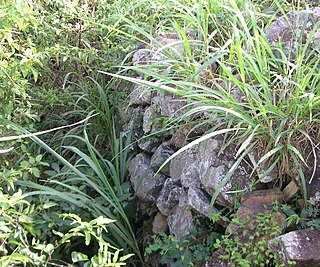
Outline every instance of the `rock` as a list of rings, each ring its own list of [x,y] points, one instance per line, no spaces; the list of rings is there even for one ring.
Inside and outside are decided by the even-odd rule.
[[[145,134],[152,133],[159,131],[162,129],[162,121],[160,113],[158,109],[157,105],[153,104],[147,108],[146,109],[143,118],[143,130]]]
[[[214,139],[212,138],[182,152],[171,161],[170,168],[170,175],[174,181],[180,181],[182,186],[188,188],[204,188],[207,193],[211,196],[213,195],[220,185],[225,176],[236,160],[234,158],[236,151],[235,146],[230,145],[221,152],[221,150],[223,143],[222,139],[218,137]],[[242,162],[236,169],[225,186],[221,189],[217,199],[217,203],[224,205],[233,205],[232,194],[227,192],[234,189],[243,189],[249,186],[249,167]]]
[[[311,5],[309,6],[316,7],[318,4],[319,6],[319,1],[317,0],[305,0],[306,4]]]
[[[304,157],[307,159],[307,163],[308,167],[304,167],[304,168],[303,172],[305,177],[306,183],[307,193],[307,197],[311,202],[312,203],[317,205],[320,204],[320,153],[319,149],[320,148],[316,149],[316,155],[317,161],[315,166],[314,156],[310,148],[309,148],[305,154],[309,156],[308,157]]]
[[[307,207],[306,206],[304,199],[298,199],[296,203],[297,205],[297,207],[303,208]]]
[[[170,141],[170,142],[174,148],[179,149],[183,147],[188,144],[187,134],[185,132],[184,128],[181,128],[176,131],[175,132],[172,137]]]
[[[264,183],[268,183],[273,181],[277,179],[278,177],[278,171],[276,165],[268,174],[267,172],[270,166],[268,165],[266,165],[266,161],[264,161],[256,168],[256,172],[259,178],[259,182]],[[261,157],[260,156],[256,150],[254,150],[250,152],[249,151],[248,155],[251,162],[254,167],[256,167],[257,164]]]
[[[206,192],[211,196],[218,190],[220,191],[216,200],[219,204],[224,205],[232,206],[234,201],[232,198],[232,194],[227,192],[234,190],[241,190],[249,187],[250,183],[249,171],[249,167],[242,161],[231,176],[224,187],[219,190],[219,187],[224,178],[235,162],[236,147],[232,144],[220,151],[223,145],[223,140],[219,137],[213,138],[211,138],[203,142],[199,145],[198,156],[199,161],[198,166],[200,174],[199,178]]]
[[[154,171],[158,171],[158,170],[162,165],[174,152],[174,151],[166,141],[159,146],[151,158],[151,165],[154,170]],[[170,164],[168,163],[159,171],[162,173],[169,176],[170,174]]]
[[[165,75],[172,72],[172,59],[177,59],[185,54],[185,40],[181,40],[181,39],[177,33],[166,33],[166,34],[159,36],[149,40],[150,44],[143,49],[139,49],[133,54],[132,59],[133,65],[136,66],[142,65],[146,66],[150,66],[150,70],[156,73],[160,74]],[[185,31],[189,32],[186,37],[189,39],[189,44],[190,48],[194,51],[196,50],[199,42],[195,40],[195,33],[191,33],[191,31],[187,30]]]
[[[256,228],[257,223],[255,219],[258,215],[265,214],[270,214],[274,213],[274,217],[273,221],[277,221],[279,226],[284,230],[286,227],[286,216],[281,212],[278,216],[275,212],[273,208],[275,202],[280,205],[284,199],[284,195],[279,189],[275,188],[275,189],[262,190],[256,191],[251,192],[245,195],[241,199],[241,204],[236,214],[238,219],[243,222],[247,220],[247,216],[250,216],[250,221],[246,225],[246,229],[250,230],[252,228]],[[227,227],[231,229],[233,233],[238,234],[242,234],[242,228],[240,233],[238,231],[238,227],[233,222]]]
[[[183,113],[182,111],[185,106],[186,106],[187,102],[184,100],[173,94],[165,92],[157,91],[157,96],[152,99],[152,102],[157,106],[161,116],[163,116],[171,118],[177,117]]]
[[[202,188],[201,182],[199,178],[200,174],[199,170],[198,149],[198,145],[188,149],[184,151],[172,159],[170,165],[170,175],[173,180],[181,183],[181,185],[187,188]]]
[[[286,202],[290,201],[294,195],[298,192],[299,192],[299,188],[296,183],[292,180],[284,189],[283,191],[285,199]]]
[[[284,264],[284,266],[301,267],[313,267],[320,266],[320,230],[305,229],[291,232],[275,238],[269,241],[269,245],[273,250],[275,254],[279,254],[280,262]],[[289,262],[296,262],[290,265]]]
[[[195,227],[195,222],[189,207],[188,206],[188,199],[186,193],[185,193],[180,197],[179,202],[179,204],[174,208],[170,216],[168,216],[168,222],[169,230],[170,234],[174,235],[177,239],[181,239],[187,235],[188,235],[191,229]]]
[[[150,165],[150,160],[145,154],[141,153],[136,155],[133,159],[129,161],[128,166],[128,170],[131,182],[134,190],[136,194],[140,201],[149,202],[153,202],[157,199],[159,195],[163,185],[166,179],[166,177],[161,174],[157,174],[156,176]]]
[[[173,212],[173,208],[178,205],[181,195],[185,194],[184,190],[181,187],[177,186],[173,180],[169,178],[165,182],[158,198],[156,202],[156,205],[161,213],[166,216],[168,216]]]
[[[152,231],[154,234],[158,234],[162,232],[166,232],[168,230],[168,226],[167,217],[163,215],[159,212],[158,212],[155,217],[153,221],[152,230]]]
[[[198,123],[195,124],[185,125],[174,132],[170,141],[170,143],[174,148],[179,149],[186,145],[191,141],[201,137],[202,136],[216,124],[220,120],[213,118],[217,116],[213,115],[209,116],[206,112],[202,112],[199,114],[197,114],[189,118],[193,121]],[[203,120],[207,120],[208,119],[212,121],[208,123],[202,123]]]
[[[152,93],[153,89],[149,87],[137,84],[135,84],[129,96],[129,100],[131,105],[139,105],[146,106],[151,104]],[[141,76],[140,79],[142,79]]]
[[[156,149],[158,148],[161,143],[161,139],[159,137],[152,135],[154,136],[146,136],[138,140],[138,147],[145,152],[150,154],[155,153]]]
[[[218,212],[218,208],[217,210],[214,206],[211,212],[210,211],[210,200],[208,196],[200,189],[194,188],[189,188],[188,193],[188,197],[189,205],[194,209],[203,215],[209,218],[211,218],[210,214],[212,213],[213,214]]]
[[[158,43],[159,44],[155,45],[161,49],[164,47],[167,47],[165,48],[170,54],[170,56],[174,56],[176,58],[179,56],[184,54],[184,49],[183,42],[178,35],[174,33],[175,34],[168,34],[160,36],[159,36],[155,38]]]
[[[171,94],[161,92],[157,92],[157,96],[152,98],[152,104],[146,108],[143,119],[143,130],[145,134],[151,133],[155,133],[163,129],[163,120],[167,118],[173,118],[181,115],[181,110],[186,104],[186,102]],[[164,132],[160,133],[164,135]]]
[[[139,49],[133,54],[132,59],[132,63],[134,66],[145,65],[149,63],[152,57],[152,55],[153,51],[149,49]]]
[[[281,212],[275,210],[273,204],[276,200],[280,204],[283,200],[283,195],[279,189],[271,189],[269,190],[260,190],[249,193],[241,198],[241,204],[236,214],[236,220],[229,224],[226,231],[229,240],[237,240],[234,247],[229,249],[233,249],[234,254],[238,253],[244,258],[252,253],[254,248],[254,247],[249,244],[259,244],[259,249],[261,252],[267,250],[267,242],[272,239],[274,234],[281,234],[284,230],[286,226],[286,216]],[[210,267],[239,266],[231,260],[233,259],[223,260],[218,256],[227,254],[226,250],[226,246],[223,242],[219,249],[215,251],[205,266]],[[251,257],[250,255],[251,266],[263,266],[254,264],[255,257],[253,253]],[[268,216],[265,218],[260,216]],[[264,249],[260,247],[264,245]]]
[[[130,110],[130,119],[128,123],[124,126],[124,132],[126,132],[130,131],[132,134],[133,139],[136,140],[142,137],[143,135],[143,117],[145,112],[142,106]]]
[[[272,22],[268,28],[265,33],[267,38],[270,43],[277,43],[280,38],[283,45],[283,47],[288,55],[293,56],[296,52],[299,45],[300,37],[304,46],[308,41],[308,39],[314,27],[317,27],[316,31],[313,34],[312,39],[310,44],[312,48],[316,48],[320,43],[320,34],[319,23],[317,23],[320,19],[320,8],[318,7],[316,8],[312,8],[308,10],[292,11],[285,15]]]

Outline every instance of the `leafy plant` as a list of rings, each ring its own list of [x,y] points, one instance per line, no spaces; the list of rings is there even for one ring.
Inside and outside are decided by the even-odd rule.
[[[189,235],[182,239],[178,239],[173,236],[163,233],[159,235],[154,237],[151,243],[145,250],[145,254],[150,257],[160,254],[160,259],[159,263],[162,264],[170,263],[173,266],[198,266],[203,265],[205,261],[209,259],[211,251],[214,249],[215,240],[220,235],[215,232],[198,232],[197,230],[193,230]]]
[[[99,248],[96,254],[90,259],[86,254],[74,251],[72,252],[70,263],[82,262],[82,266],[121,266],[125,265],[124,261],[133,255],[120,256],[120,250],[110,245],[102,236],[107,232],[106,226],[114,221],[103,217],[99,217],[89,222],[84,222],[76,214],[61,214],[60,217],[64,220],[69,220],[68,224],[70,230],[65,232],[52,230],[54,234],[59,237],[48,242],[36,234],[36,225],[35,220],[37,216],[38,209],[27,201],[20,190],[12,195],[4,194],[0,192],[1,205],[0,206],[0,229],[1,249],[0,260],[1,266],[18,266],[28,264],[28,266],[49,266],[55,264],[62,266],[71,266],[66,262],[54,256],[56,250],[61,246],[74,241],[74,238],[81,240],[80,238],[85,237],[85,244],[88,245],[92,239],[98,244]],[[53,205],[51,203],[47,208]]]
[[[65,147],[79,157],[74,164],[71,163],[53,150],[46,144],[36,137],[31,138],[44,149],[53,155],[65,167],[49,174],[52,175],[48,181],[52,186],[39,185],[38,183],[20,181],[16,183],[25,188],[32,188],[36,190],[27,194],[27,196],[38,195],[45,195],[53,200],[71,204],[92,213],[95,217],[104,216],[116,221],[108,226],[110,234],[106,238],[109,243],[117,247],[122,247],[127,254],[131,250],[142,260],[140,252],[129,218],[128,218],[126,209],[130,209],[130,204],[131,196],[128,183],[125,180],[125,176],[127,157],[127,149],[123,149],[123,145],[124,135],[114,142],[116,154],[114,164],[103,158],[100,154],[89,141],[86,131],[84,131],[84,138],[79,136],[69,136],[83,142],[87,147],[89,155],[73,146]],[[125,147],[129,148],[128,138]]]
[[[249,217],[244,221],[240,221],[238,218],[232,220],[233,227],[227,227],[227,234],[223,236],[221,240],[217,239],[214,245],[216,249],[219,249],[220,254],[219,259],[227,266],[282,266],[279,261],[278,255],[268,248],[268,240],[278,236],[282,230],[277,221],[277,217],[281,215],[278,213],[260,213],[253,219]],[[250,220],[251,229],[246,228]],[[233,229],[237,229],[237,233],[233,233]],[[253,224],[251,220],[253,220],[254,220]]]
[[[288,226],[294,226],[298,228],[298,229],[311,228],[316,229],[320,229],[320,214],[319,207],[317,206],[313,206],[305,207],[303,208],[299,211],[294,210],[291,206],[287,205],[283,205],[282,209],[288,217],[287,216],[287,220]]]

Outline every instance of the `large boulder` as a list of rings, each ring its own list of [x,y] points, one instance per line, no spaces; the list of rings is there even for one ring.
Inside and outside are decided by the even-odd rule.
[[[211,138],[180,153],[171,161],[170,168],[170,174],[173,180],[180,182],[183,187],[188,188],[197,188],[204,189],[211,197],[219,189],[219,193],[217,199],[218,204],[233,206],[234,199],[232,199],[233,194],[229,191],[241,190],[249,187],[250,183],[249,175],[250,173],[249,167],[243,162],[240,163],[224,186],[221,189],[220,186],[228,172],[235,162],[236,149],[234,145],[230,145],[223,149],[223,140],[219,137]]]
[[[268,245],[268,241],[274,237],[274,234],[282,234],[286,227],[286,216],[274,207],[275,203],[280,204],[282,203],[284,196],[278,189],[272,189],[268,190],[261,190],[252,192],[247,194],[241,198],[241,204],[236,214],[236,219],[228,225],[226,232],[231,243],[235,243],[234,247],[226,249],[226,244],[222,243],[219,249],[213,253],[210,260],[206,263],[205,267],[214,267],[239,266],[232,261],[235,259],[226,259],[219,256],[228,255],[230,249],[234,249],[233,254],[237,253],[242,256],[248,258],[252,265],[249,266],[253,266],[256,255],[252,254],[258,250],[262,253],[267,250]],[[259,244],[259,247],[255,247],[255,244]],[[261,255],[265,257],[268,255]]]
[[[150,165],[150,158],[145,155],[144,153],[140,153],[133,158],[128,164],[128,170],[131,182],[136,195],[140,201],[147,202],[153,202],[157,199],[159,195],[163,185],[166,179],[166,177],[161,174],[154,175],[156,174],[152,169]]]
[[[288,233],[275,238],[269,241],[269,245],[274,252],[274,253],[279,255],[280,262],[285,266],[298,267],[316,267],[320,266],[320,230],[305,229],[303,230],[299,230]]]

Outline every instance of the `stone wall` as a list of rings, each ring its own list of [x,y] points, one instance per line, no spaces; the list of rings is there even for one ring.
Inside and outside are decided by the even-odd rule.
[[[226,175],[235,162],[236,147],[232,144],[225,147],[222,136],[214,136],[183,151],[176,156],[166,165],[160,169],[163,163],[179,149],[190,142],[188,138],[189,129],[182,128],[172,132],[162,130],[164,119],[175,118],[184,112],[184,108],[188,105],[187,101],[169,93],[155,90],[146,86],[136,84],[129,97],[128,122],[124,127],[126,131],[130,130],[133,134],[135,143],[135,150],[140,152],[132,158],[128,165],[128,173],[136,195],[140,203],[139,216],[153,218],[152,231],[156,234],[166,231],[178,238],[185,236],[195,225],[194,211],[202,216],[209,217],[213,213],[219,212],[217,207],[210,205],[211,198],[218,191],[216,203],[222,206],[233,206],[235,200],[234,196],[237,191],[250,192],[251,170],[250,166],[254,165],[259,161],[258,154],[255,150],[248,155],[248,161],[242,161],[237,167],[228,181],[223,181]],[[287,55],[294,55],[296,48],[294,42],[296,34],[303,32],[303,40],[308,40],[308,35],[319,20],[320,8],[314,8],[307,11],[301,11],[298,21],[296,13],[290,12],[287,16],[278,18],[266,31],[266,36],[269,42],[273,43],[282,39]],[[249,209],[244,204],[252,203],[259,207],[265,205],[266,200],[275,195],[280,201],[289,199],[297,192],[298,188],[295,184],[293,192],[290,186],[284,189],[284,194],[272,191],[265,191],[249,194],[252,199],[242,203],[242,210],[246,210],[245,215],[255,216],[252,212],[258,212],[263,211],[255,208]],[[154,48],[146,47],[136,51],[133,56],[133,65],[137,66],[152,61],[165,67],[165,55]],[[306,177],[313,175],[313,180],[309,184],[309,198],[319,202],[319,193],[320,163],[314,169],[306,168],[305,173]],[[156,37],[159,46],[171,44],[177,56],[184,51],[176,34],[170,34],[166,36]],[[257,169],[255,174],[261,183],[268,183],[276,179],[278,173],[276,169],[266,176],[262,176],[268,166],[262,166]],[[311,42],[313,49],[317,50],[319,46],[319,34],[317,30]],[[213,258],[205,266],[220,266]],[[313,260],[312,256],[301,261],[309,262]],[[281,214],[281,223],[285,222],[285,216]],[[295,259],[299,257],[293,256],[289,259]],[[312,156],[308,162],[313,162]],[[158,70],[163,71],[164,67]],[[224,226],[224,222],[219,222]],[[205,129],[200,134],[204,133]]]

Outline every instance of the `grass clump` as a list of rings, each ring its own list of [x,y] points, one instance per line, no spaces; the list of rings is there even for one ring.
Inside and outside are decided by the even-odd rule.
[[[122,67],[126,70],[134,71],[146,78],[142,80],[121,75],[113,75],[135,83],[141,84],[175,94],[188,101],[184,114],[173,120],[169,126],[186,123],[207,124],[211,129],[207,137],[225,132],[227,141],[238,144],[237,158],[243,157],[251,151],[259,151],[259,160],[253,168],[253,172],[262,165],[267,166],[264,175],[268,175],[273,169],[277,169],[280,180],[286,175],[297,177],[306,198],[306,184],[314,177],[304,177],[304,171],[307,166],[307,157],[311,155],[316,159],[316,153],[319,142],[319,77],[318,73],[319,57],[317,51],[311,44],[319,25],[317,23],[304,43],[301,36],[297,36],[297,47],[293,55],[287,52],[281,43],[270,44],[265,35],[265,26],[271,23],[275,16],[261,15],[258,5],[249,1],[210,1],[199,3],[191,1],[185,6],[177,1],[172,1],[172,13],[179,14],[171,22],[183,49],[178,56],[171,51],[169,45],[162,47],[156,43],[156,52],[162,54],[160,67],[153,59],[142,65]],[[276,14],[284,14],[284,3],[275,2]],[[131,23],[132,28],[152,40],[152,36],[143,31],[138,25]],[[196,34],[193,38],[187,38],[184,29],[185,25]],[[193,118],[202,118],[201,122],[193,121]],[[295,11],[300,6],[291,6]],[[315,168],[316,164],[312,164],[311,168]],[[226,178],[222,187],[227,182]]]

